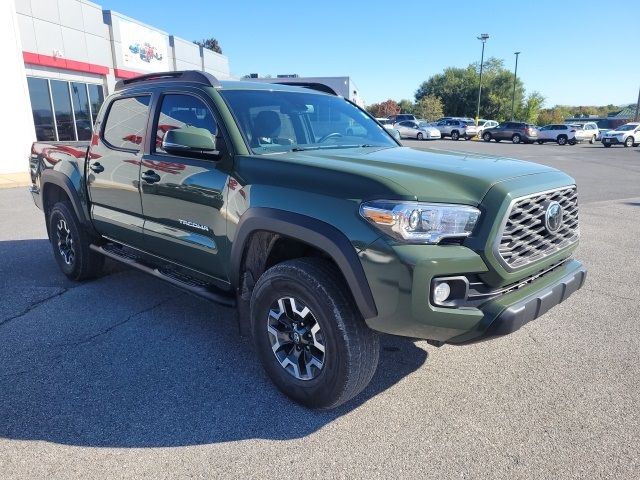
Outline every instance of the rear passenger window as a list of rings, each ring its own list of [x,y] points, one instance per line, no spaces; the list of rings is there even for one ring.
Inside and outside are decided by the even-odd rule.
[[[162,147],[162,142],[166,133],[170,130],[191,127],[201,128],[209,131],[215,140],[218,131],[216,122],[210,109],[203,101],[198,98],[191,95],[179,94],[168,94],[163,97],[160,113],[157,123],[155,147],[155,151],[159,153],[166,153]]]
[[[128,97],[115,100],[111,105],[105,123],[104,121],[103,138],[107,145],[114,148],[136,151],[140,151],[146,127],[149,109],[150,96],[146,96]]]

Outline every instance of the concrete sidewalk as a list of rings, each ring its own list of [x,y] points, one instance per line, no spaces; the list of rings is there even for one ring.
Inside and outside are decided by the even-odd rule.
[[[25,173],[20,173],[0,174],[0,189],[8,188],[25,187],[30,185],[31,183],[28,173],[24,172]]]

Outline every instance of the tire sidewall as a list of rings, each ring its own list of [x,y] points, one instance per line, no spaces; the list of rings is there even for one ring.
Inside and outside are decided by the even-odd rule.
[[[265,281],[259,282],[253,292],[251,306],[251,327],[253,343],[266,372],[280,390],[297,400],[309,405],[316,403],[322,405],[327,397],[345,388],[347,373],[345,366],[349,360],[346,356],[347,348],[340,309],[336,307],[326,291],[322,287],[318,288],[311,279],[300,270],[296,270],[286,265],[278,265],[274,274]],[[299,299],[311,310],[323,333],[325,348],[324,366],[318,376],[310,380],[299,380],[285,370],[273,354],[267,331],[268,314],[272,304],[280,298],[289,296]],[[336,317],[331,319],[331,312]]]
[[[54,256],[59,267],[66,276],[73,277],[77,275],[81,261],[82,254],[80,250],[81,240],[77,223],[74,216],[67,205],[62,203],[58,203],[53,207],[49,216],[49,225],[50,239]],[[57,223],[61,218],[64,219],[70,231],[74,247],[74,258],[71,264],[67,264],[63,259],[60,253],[57,242]]]

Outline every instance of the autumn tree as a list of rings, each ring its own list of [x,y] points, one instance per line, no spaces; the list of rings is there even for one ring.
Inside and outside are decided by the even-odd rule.
[[[367,111],[377,118],[386,117],[400,113],[400,108],[397,102],[391,99],[389,99],[381,103],[372,104],[367,107]]]

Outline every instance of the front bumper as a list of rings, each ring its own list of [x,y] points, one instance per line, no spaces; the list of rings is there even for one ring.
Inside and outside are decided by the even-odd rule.
[[[625,142],[620,140],[616,137],[605,137],[603,138],[602,139],[602,143],[604,144],[608,144],[615,145],[622,144]]]
[[[449,308],[433,306],[429,299],[432,279],[442,277],[487,272],[488,268],[480,256],[466,247],[437,245],[429,246],[411,245],[397,246],[387,249],[378,241],[359,254],[376,302],[378,316],[365,320],[369,327],[381,332],[454,344],[471,343],[510,333],[545,313],[554,306],[565,300],[583,285],[587,269],[579,262],[569,258],[552,270],[517,288],[474,307]]]

